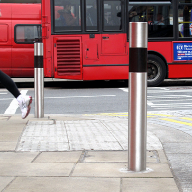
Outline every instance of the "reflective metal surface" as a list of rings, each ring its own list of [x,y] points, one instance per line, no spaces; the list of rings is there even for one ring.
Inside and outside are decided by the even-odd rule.
[[[146,154],[147,122],[147,73],[129,73],[129,99],[128,106],[129,104],[128,121],[129,132],[128,135],[128,166],[129,170],[134,171],[142,171],[146,170]]]
[[[132,48],[147,48],[148,44],[148,24],[145,22],[130,22],[129,25],[129,47]]]
[[[38,118],[43,118],[44,116],[44,69],[42,68],[35,68],[34,71],[35,78],[34,79],[35,95],[35,117]]]
[[[39,43],[34,43],[34,56],[43,56],[43,43],[41,43],[37,42]]]
[[[44,116],[44,69],[40,67],[39,63],[37,63],[36,62],[34,66],[38,66],[38,68],[34,68],[34,80],[35,98],[35,117],[38,118],[43,118]],[[43,55],[43,43],[34,43],[34,56],[39,57],[37,56],[42,57]],[[36,61],[38,62],[38,60],[35,60],[35,63]],[[42,65],[43,67],[43,64]]]

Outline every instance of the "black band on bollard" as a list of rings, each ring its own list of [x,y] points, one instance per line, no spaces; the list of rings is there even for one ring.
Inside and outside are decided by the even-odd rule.
[[[129,72],[147,72],[147,48],[129,48]]]
[[[34,56],[34,68],[43,68],[43,56]]]

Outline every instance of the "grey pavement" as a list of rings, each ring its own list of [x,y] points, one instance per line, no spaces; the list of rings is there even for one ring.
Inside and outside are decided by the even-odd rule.
[[[32,114],[24,120],[18,115],[0,115],[0,191],[5,192],[56,192],[154,192],[175,192],[179,191],[192,192],[192,164],[191,160],[192,154],[192,116],[191,111],[179,112],[154,112],[148,113],[147,136],[147,169],[143,172],[132,172],[128,170],[128,120],[127,113],[119,113],[72,115],[47,115],[43,118],[36,119]]]

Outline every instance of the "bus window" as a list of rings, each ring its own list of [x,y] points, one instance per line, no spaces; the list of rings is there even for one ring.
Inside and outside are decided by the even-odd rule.
[[[186,5],[179,5],[178,14],[178,23],[179,37],[192,37],[192,11],[191,13],[192,9],[192,6]]]
[[[16,25],[15,28],[15,43],[26,44],[31,44],[35,42],[40,42],[41,40],[41,25]]]
[[[54,12],[55,12],[54,16],[55,16],[54,20],[55,32],[75,31],[80,31],[81,29],[81,11],[80,0],[54,0]]]
[[[121,21],[122,23],[121,16],[121,2],[120,0],[112,1],[106,1],[108,0],[104,1],[104,15],[103,19],[104,19],[103,23],[104,27],[104,31],[118,31],[122,30],[122,25]]]
[[[86,0],[86,31],[97,31],[98,29],[97,24],[98,26],[97,17],[97,11],[98,13],[97,9],[98,5],[97,7],[97,0]]]
[[[148,22],[149,26],[148,25],[149,34],[149,38],[156,37],[173,37],[173,19],[172,6],[170,5],[158,5],[152,6],[154,5],[143,6],[135,5],[131,6],[130,4],[129,9],[129,21],[132,22]]]

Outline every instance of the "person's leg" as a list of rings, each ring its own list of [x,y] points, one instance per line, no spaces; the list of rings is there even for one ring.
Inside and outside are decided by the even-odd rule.
[[[15,98],[16,98],[21,94],[18,89],[14,81],[6,74],[0,70],[0,81],[5,88],[11,93],[12,93]]]
[[[29,113],[31,108],[30,104],[32,103],[32,97],[27,95],[26,96],[22,95],[21,94],[16,85],[14,81],[6,74],[0,70],[0,84],[1,82],[3,86],[16,98],[18,102],[22,113],[22,117],[23,119],[27,117]]]

